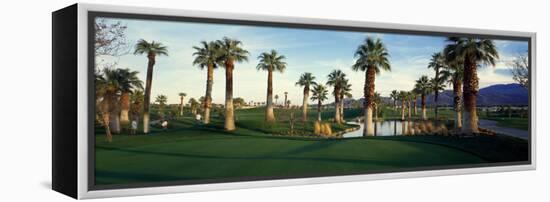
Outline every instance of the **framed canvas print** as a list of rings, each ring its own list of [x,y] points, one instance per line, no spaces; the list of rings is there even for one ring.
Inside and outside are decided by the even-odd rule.
[[[316,19],[85,4],[77,4],[53,12],[53,189],[75,198],[90,198],[335,182],[524,170],[535,169],[535,33]]]

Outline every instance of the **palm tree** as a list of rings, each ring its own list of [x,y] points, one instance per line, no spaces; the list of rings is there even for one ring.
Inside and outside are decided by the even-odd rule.
[[[417,92],[421,95],[422,120],[427,120],[426,111],[426,96],[430,94],[431,93],[433,88],[432,89],[431,83],[427,76],[423,75],[425,76],[421,76],[417,81],[416,79],[415,90]]]
[[[135,123],[139,123],[140,114],[143,106],[143,102],[144,98],[143,90],[134,90],[131,94],[131,101],[132,103],[130,109],[131,116],[131,120],[133,120],[137,122]]]
[[[193,55],[195,58],[192,64],[198,66],[202,69],[206,68],[207,70],[206,90],[205,97],[205,101],[203,104],[204,111],[204,115],[203,124],[210,124],[210,114],[212,102],[212,98],[213,76],[214,70],[219,66],[218,64],[222,63],[219,56],[219,44],[214,42],[201,41],[201,47],[193,46],[194,51]]]
[[[417,114],[417,103],[418,99],[417,98],[419,93],[418,92],[416,89],[417,88],[412,88],[414,89],[410,91],[412,94],[413,103],[414,111],[413,110],[415,117]]]
[[[241,62],[248,61],[248,52],[242,48],[242,42],[238,40],[225,37],[223,39],[215,42],[219,45],[219,58],[223,63],[226,73],[226,81],[225,112],[225,118],[224,129],[228,131],[235,130],[235,122],[233,102],[233,73],[235,62]]]
[[[275,116],[273,110],[273,71],[277,71],[282,73],[286,67],[286,62],[284,62],[285,56],[278,54],[274,49],[269,52],[265,52],[261,54],[258,58],[260,60],[257,66],[257,70],[264,70],[268,72],[267,90],[267,94],[266,103],[267,103],[265,117],[266,122],[275,122]]]
[[[138,77],[139,71],[132,71],[129,69],[115,69],[118,79],[119,85],[119,89],[121,94],[120,99],[120,125],[127,126],[129,123],[130,97],[133,90],[138,90],[143,89],[143,82]],[[116,126],[119,127],[121,126]]]
[[[380,93],[376,92],[375,93],[373,98],[374,108],[375,120],[378,120],[379,109],[380,103],[381,105],[382,99]]]
[[[156,104],[157,102],[159,106],[159,114],[163,115],[164,113],[164,108],[167,102],[167,97],[164,95],[158,95],[155,100]]]
[[[387,50],[385,46],[380,39],[375,39],[368,37],[363,44],[358,47],[354,55],[357,59],[355,63],[351,68],[355,71],[365,71],[364,97],[365,101],[364,103],[365,117],[364,135],[367,136],[367,135],[372,136],[374,135],[374,126],[372,120],[372,102],[375,90],[375,78],[376,74],[379,74],[381,70],[390,71],[391,69],[389,61],[389,55]]]
[[[390,97],[393,101],[393,107],[395,111],[397,108],[396,102],[398,98],[398,91],[396,90],[392,90],[391,95],[390,93]]]
[[[287,100],[288,92],[284,92],[285,98],[283,105],[284,105],[284,108],[287,108]]]
[[[333,94],[335,98],[335,103],[334,101],[335,107],[335,112],[334,121],[339,124],[340,124],[342,120],[340,114],[341,116],[340,110],[341,104],[340,106],[341,98],[341,90],[344,86],[346,84],[346,80],[345,76],[347,76],[340,70],[333,70],[328,76],[328,80],[326,84],[333,87]]]
[[[143,128],[145,134],[149,133],[149,110],[151,91],[152,86],[153,68],[156,62],[156,56],[168,55],[167,47],[161,44],[153,41],[151,43],[141,38],[135,46],[134,54],[137,55],[147,54],[148,61],[146,81],[145,91],[144,98],[144,103],[143,122],[144,126]]]
[[[312,91],[311,89],[312,95],[311,100],[313,101],[317,100],[318,101],[317,108],[317,120],[320,121],[321,121],[321,112],[322,102],[328,99],[328,90],[324,85],[316,83],[313,87]]]
[[[279,97],[277,93],[274,97],[275,99],[275,105],[278,105],[278,101]]]
[[[432,93],[434,93],[434,117],[437,121],[438,117],[438,112],[437,114],[438,108],[438,104],[435,100],[435,94],[439,92],[443,91],[446,86],[445,85],[446,79],[445,81],[443,77],[439,77],[437,80],[435,77],[429,80],[431,84],[432,89],[431,90]]]
[[[192,114],[195,115],[197,114],[197,109],[199,108],[200,104],[195,98],[191,98],[188,102],[190,106]]]
[[[296,83],[295,85],[303,87],[303,94],[302,113],[302,121],[305,122],[307,121],[307,117],[308,103],[309,98],[310,86],[314,85],[317,83],[313,80],[315,80],[315,76],[308,72],[306,72],[301,75],[299,79]]]
[[[186,93],[181,92],[178,94],[180,98],[179,115],[182,116],[183,116],[184,102],[184,98],[187,96]]]
[[[112,141],[111,124],[111,114],[116,111],[117,107],[117,93],[119,88],[119,84],[117,80],[113,70],[109,69],[104,69],[102,74],[96,71],[95,78],[96,95],[98,98],[98,108],[101,113],[101,120],[105,129],[106,133],[107,139],[110,143]]]
[[[428,67],[434,69],[435,73],[435,75],[433,79],[433,83],[434,101],[434,105],[435,119],[438,119],[438,102],[439,92],[441,88],[440,85],[444,83],[442,79],[440,79],[440,72],[444,67],[445,69],[445,59],[444,55],[440,52],[438,52],[433,54],[432,53],[432,57],[429,62]]]
[[[398,95],[399,98],[401,103],[401,120],[405,120],[405,111],[406,105],[408,94],[406,91],[400,91]]]
[[[408,91],[406,95],[407,100],[408,116],[409,121],[411,118],[411,110],[412,112],[411,104],[414,97],[414,93],[412,91]]]
[[[344,109],[345,99],[343,98],[347,98],[349,99],[353,97],[353,96],[351,93],[351,84],[350,84],[348,79],[346,79],[341,89],[339,94],[340,96],[340,116],[342,123],[344,120]]]
[[[465,108],[465,123],[462,128],[463,132],[470,134],[479,132],[478,126],[477,107],[476,101],[478,90],[478,85],[477,66],[485,66],[489,65],[494,66],[496,61],[499,57],[497,50],[492,40],[487,39],[454,37],[449,37],[448,40],[449,44],[445,47],[444,52],[448,59],[453,60],[459,58],[464,60],[463,81],[464,106]]]
[[[446,62],[448,63],[447,67],[450,74],[449,82],[453,88],[453,94],[454,98],[453,101],[453,105],[455,112],[455,128],[458,132],[462,127],[462,90],[463,68],[463,59],[455,58],[454,60],[450,60],[447,58]]]

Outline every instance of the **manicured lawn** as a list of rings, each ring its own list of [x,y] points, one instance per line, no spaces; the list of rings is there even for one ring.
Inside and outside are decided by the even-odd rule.
[[[170,122],[170,128],[166,132],[154,127],[151,135],[115,135],[111,143],[106,142],[102,129],[97,128],[96,143],[96,184],[100,185],[181,180],[230,180],[243,177],[280,177],[291,176],[386,171],[390,170],[437,166],[445,166],[505,161],[515,161],[526,160],[527,145],[525,141],[499,136],[463,138],[432,136],[371,137],[367,138],[336,139],[296,136],[276,136],[264,134],[265,130],[284,131],[287,124],[283,119],[283,111],[275,111],[282,122],[268,129],[264,129],[262,111],[258,109],[237,110],[237,130],[231,133],[223,132],[221,119],[214,117],[212,125],[207,126],[195,123],[190,117]],[[298,120],[300,115],[295,115]]]

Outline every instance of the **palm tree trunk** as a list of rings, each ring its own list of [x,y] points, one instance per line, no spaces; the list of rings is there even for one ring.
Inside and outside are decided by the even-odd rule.
[[[379,115],[378,111],[379,109],[378,104],[375,104],[374,107],[375,111],[374,109],[374,117],[375,115],[374,120],[378,120],[378,113]]]
[[[364,104],[365,113],[364,128],[363,135],[366,136],[374,136],[373,116],[372,118],[373,112],[372,108],[373,106],[373,102],[375,87],[375,68],[371,66],[370,65],[367,69],[365,76],[364,95],[365,99]]]
[[[148,134],[150,130],[149,128],[150,126],[149,121],[149,113],[150,101],[152,84],[153,70],[153,68],[155,64],[155,55],[153,54],[149,54],[148,57],[148,64],[146,80],[146,85],[144,95],[144,103],[143,110],[144,108],[143,117],[143,133]]]
[[[394,105],[393,108],[395,110],[397,110],[396,99],[394,99],[393,104]]]
[[[414,103],[413,101],[414,109],[414,114],[416,117],[417,113],[417,97],[415,94],[414,99]]]
[[[130,121],[129,117],[130,103],[130,92],[124,92],[121,94],[120,103],[121,108],[120,115],[120,123],[122,127],[126,128],[128,125]]]
[[[340,110],[340,99],[339,92],[340,90],[336,85],[334,91],[335,91],[334,95],[335,99],[334,105],[335,103],[335,112],[334,121],[339,124],[341,123]]]
[[[207,83],[205,96],[204,109],[204,119],[203,123],[205,124],[209,124],[210,122],[210,115],[212,99],[211,92],[212,94],[213,78],[213,64],[208,64],[207,71]]]
[[[272,68],[269,68],[268,70],[267,97],[266,102],[267,104],[266,108],[265,121],[271,123],[275,121],[275,118],[273,110],[273,83],[272,85],[273,79],[273,73]]]
[[[407,101],[408,107],[407,106],[408,109],[408,119],[411,119],[411,101],[409,100]]]
[[[456,115],[455,118],[455,127],[456,131],[460,131],[462,127],[462,105],[462,83],[460,79],[456,79],[455,83],[454,81],[453,83],[454,103],[454,107]]]
[[[464,73],[464,77],[463,81],[464,81],[463,91],[464,97],[464,108],[465,106],[464,119],[463,132],[467,134],[479,133],[478,124],[477,110],[476,108],[477,104],[476,102],[478,82],[477,71],[475,63],[465,59]]]
[[[226,73],[226,90],[225,111],[225,120],[224,129],[228,131],[236,130],[235,129],[234,109],[233,104],[233,71],[234,65],[232,60],[227,60],[225,65]]]
[[[401,102],[402,106],[401,107],[401,116],[402,114],[401,120],[405,120],[405,109],[406,105],[405,107],[405,102],[403,99]]]
[[[112,136],[110,126],[111,105],[110,100],[111,95],[108,93],[106,93],[103,100],[101,101],[99,105],[101,113],[101,117],[106,133],[107,139],[110,143],[112,140]]]
[[[179,115],[182,116],[183,116],[184,102],[184,97],[182,96],[180,96],[180,104]]]
[[[422,114],[422,118],[423,120],[427,120],[426,109],[426,96],[427,95],[423,94],[421,96],[421,102]]]
[[[434,95],[434,110],[435,118],[437,121],[438,117],[438,105],[439,87],[439,67],[435,67],[435,76],[434,78],[436,82],[434,83],[436,83]]]
[[[302,121],[305,122],[307,121],[307,112],[308,108],[309,90],[309,86],[306,85],[304,88],[303,98],[302,113]]]
[[[111,132],[115,134],[119,134],[121,132],[120,125],[120,110],[117,109],[110,113],[110,124]]]
[[[320,123],[321,120],[321,107],[322,105],[321,100],[318,100],[317,111],[317,118]]]
[[[345,122],[344,119],[344,98],[343,94],[340,94],[340,118],[341,122]]]

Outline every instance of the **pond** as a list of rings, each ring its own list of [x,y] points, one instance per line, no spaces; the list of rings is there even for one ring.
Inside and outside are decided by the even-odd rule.
[[[395,136],[404,135],[427,134],[435,133],[444,134],[450,132],[448,128],[452,127],[451,123],[440,121],[437,122],[433,121],[411,120],[386,120],[382,121],[375,121],[375,136]],[[342,137],[346,138],[355,137],[362,137],[364,124],[357,122],[346,122],[350,124],[360,125],[360,129],[343,134]]]

